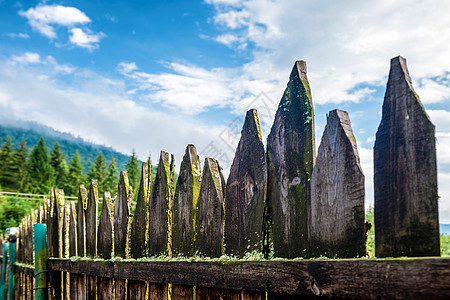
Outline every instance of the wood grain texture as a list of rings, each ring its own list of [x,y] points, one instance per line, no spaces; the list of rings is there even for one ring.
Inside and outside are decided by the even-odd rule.
[[[69,243],[69,256],[77,256],[78,252],[77,247],[77,212],[75,202],[71,201],[73,202],[70,202],[70,214]]]
[[[129,184],[127,173],[126,171],[121,171],[119,180],[117,196],[114,205],[114,252],[115,256],[124,258],[128,258],[129,252],[129,238],[131,210],[131,202],[133,195],[132,188]]]
[[[126,299],[127,293],[127,281],[124,279],[115,279],[114,284],[114,291],[115,299]]]
[[[151,165],[149,166],[147,162],[143,162],[141,169],[141,177],[139,189],[136,206],[133,218],[131,230],[130,245],[130,256],[133,258],[138,258],[145,257],[147,253],[147,249],[148,225],[148,207],[150,191],[151,177]]]
[[[148,256],[168,255],[170,250],[169,243],[169,233],[171,225],[171,209],[173,194],[173,186],[174,162],[173,155],[171,155],[171,160],[169,160],[169,153],[161,151],[157,172],[152,192],[149,203],[149,217]]]
[[[365,220],[364,201],[365,194],[364,187],[364,175],[360,164],[360,160],[355,139],[347,112],[339,110],[334,110],[329,112],[325,129],[323,134],[311,179],[310,227],[310,247],[311,255],[317,257],[323,256],[330,257],[360,257],[365,256],[365,231],[364,224]]]
[[[263,243],[263,229],[264,219],[263,219],[266,195],[267,175],[267,170],[265,154],[260,128],[259,120],[256,109],[252,109],[247,112],[240,139],[230,171],[226,188],[224,241],[226,246],[224,251],[228,255],[233,255],[239,257],[243,257],[246,252],[257,251],[262,253]]]
[[[402,57],[396,57],[392,59],[382,112],[382,119],[378,129],[374,148],[375,226],[376,257],[403,256],[440,256],[439,235],[437,179],[435,136],[435,127],[429,118],[412,86],[411,80],[406,65],[406,60]]]
[[[56,271],[68,271],[81,274],[95,274],[99,276],[133,280],[141,280],[163,284],[170,283],[182,285],[195,285],[199,287],[214,288],[236,289],[259,292],[266,292],[300,296],[315,296],[368,299],[447,299],[450,292],[450,258],[417,258],[415,259],[374,259],[308,260],[269,261],[259,262],[244,261],[223,263],[215,262],[146,262],[74,261],[59,259],[49,259],[49,268]]]
[[[77,207],[77,250],[78,256],[82,257],[86,255],[86,211],[87,207],[88,191],[82,184],[79,188]]]
[[[97,277],[97,287],[98,285],[97,294],[97,299],[106,300],[112,300],[113,298],[113,280],[108,278]]]
[[[171,298],[173,300],[192,300],[194,295],[194,287],[192,286],[176,285],[172,285],[172,289]]]
[[[97,251],[99,257],[105,259],[109,259],[112,257],[113,247],[113,224],[114,216],[113,214],[114,206],[112,202],[110,192],[104,192],[102,207],[99,224],[98,234],[98,238]]]
[[[140,281],[130,280],[128,281],[127,294],[127,298],[128,300],[132,300],[147,299],[148,295],[148,284],[144,281]]]
[[[167,284],[149,284],[149,300],[167,300],[168,298],[168,291]]]
[[[98,216],[98,189],[97,180],[92,179],[90,185],[86,211],[86,256],[91,257],[97,257],[97,246],[98,224],[97,220]]]
[[[181,163],[180,170],[175,191],[173,206],[172,244],[172,252],[174,256],[179,255],[189,257],[195,255],[195,231],[196,207],[199,195],[201,183],[201,171],[200,160],[194,145],[190,144],[186,147],[184,158]]]
[[[212,257],[219,257],[224,254],[223,235],[225,188],[225,182],[218,160],[211,158],[206,158],[202,175],[202,180],[199,198],[197,203],[196,232],[196,241],[198,254],[203,256]]]
[[[314,115],[311,94],[306,72],[306,62],[297,60],[291,73],[289,81],[276,113],[273,125],[267,140],[268,181],[267,198],[272,227],[272,237],[275,256],[288,258],[301,257],[307,256],[308,240],[308,204],[310,197],[310,177],[312,173],[315,159],[314,132]]]

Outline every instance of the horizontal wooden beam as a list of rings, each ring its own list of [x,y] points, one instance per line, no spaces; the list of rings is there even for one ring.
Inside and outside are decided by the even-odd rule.
[[[311,295],[333,297],[371,299],[377,298],[430,299],[441,299],[450,295],[450,258],[411,258],[387,259],[308,260],[261,261],[191,262],[169,261],[171,262],[124,260],[120,261],[104,260],[83,260],[73,261],[69,259],[58,259],[52,258],[47,261],[50,270],[104,277],[184,285],[245,290],[250,291],[264,291],[294,295]]]
[[[34,266],[29,265],[25,264],[19,263],[16,262],[14,265],[15,271],[20,272],[18,273],[23,273],[28,276],[34,277],[35,275],[35,270]]]

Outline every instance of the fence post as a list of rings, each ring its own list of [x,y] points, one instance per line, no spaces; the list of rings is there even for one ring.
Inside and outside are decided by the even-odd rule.
[[[3,246],[3,252],[2,271],[0,281],[0,300],[4,300],[5,298],[5,293],[6,275],[6,267],[8,255],[8,243],[5,243]]]
[[[9,242],[9,257],[8,266],[9,264],[8,271],[8,295],[8,299],[14,299],[14,268],[16,249],[16,243],[14,242]]]
[[[35,224],[34,227],[35,258],[35,300],[41,300],[48,299],[47,282],[47,253],[46,230],[46,224]]]

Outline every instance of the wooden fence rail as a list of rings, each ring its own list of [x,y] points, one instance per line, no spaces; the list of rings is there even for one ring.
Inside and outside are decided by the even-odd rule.
[[[195,146],[188,144],[180,169],[176,187],[174,181],[175,165],[174,156],[161,150],[155,180],[151,183],[151,166],[143,163],[139,188],[130,186],[126,171],[121,171],[115,199],[106,191],[100,208],[97,180],[92,179],[88,189],[80,185],[77,203],[64,200],[64,190],[52,189],[43,205],[22,220],[17,244],[16,299],[33,299],[34,273],[33,224],[47,224],[48,294],[50,299],[196,299],[288,299],[301,296],[305,297],[418,299],[423,298],[444,299],[450,297],[450,258],[346,259],[309,259],[315,257],[357,258],[365,255],[364,180],[356,144],[347,112],[336,110],[330,112],[316,161],[314,141],[314,115],[305,62],[297,62],[292,71],[288,85],[278,108],[265,153],[256,110],[248,111],[228,180],[224,178],[219,161],[206,157],[202,171]],[[427,256],[437,255],[435,237],[437,197],[423,198],[432,211],[423,210],[421,205],[408,205],[409,198],[403,199],[404,216],[415,216],[398,223],[376,223],[377,247],[381,256],[403,257],[407,246],[409,252]],[[405,89],[413,93],[403,58],[393,58],[387,91],[385,102],[404,101]],[[396,168],[396,164],[388,164],[395,146],[377,148],[377,154],[384,162],[379,171],[388,174],[407,174],[409,182],[417,182],[420,173]],[[401,135],[421,130],[420,122],[428,119],[415,117],[396,132],[394,123],[380,125],[384,139],[394,131],[398,139],[409,138]],[[382,199],[376,200],[375,220],[398,216],[393,194],[385,194]],[[425,247],[411,243],[411,238],[422,236],[426,223],[430,224],[428,233],[433,243]],[[413,143],[434,142],[434,132],[427,127],[426,135],[417,134],[406,146],[414,148]],[[425,113],[415,93],[407,99],[406,109],[414,109],[414,114]],[[432,147],[420,154],[423,159],[411,162],[416,167],[423,161],[430,163],[436,160]],[[428,190],[435,191],[434,178],[436,170],[432,168]],[[137,192],[136,212],[131,215],[131,200]],[[412,203],[417,200],[415,187],[410,190]],[[391,237],[400,231],[402,235],[398,240]]]

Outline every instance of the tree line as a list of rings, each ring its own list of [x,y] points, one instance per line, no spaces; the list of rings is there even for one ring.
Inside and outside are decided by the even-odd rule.
[[[37,194],[47,194],[50,187],[63,188],[66,196],[77,196],[79,187],[82,183],[88,186],[91,179],[97,179],[100,194],[104,191],[113,191],[117,190],[117,184],[119,179],[119,175],[114,156],[108,164],[101,151],[92,163],[87,173],[84,172],[81,162],[80,156],[78,150],[68,164],[59,144],[56,141],[49,152],[43,137],[41,137],[37,144],[33,146],[30,153],[24,138],[18,147],[14,148],[10,138],[8,137],[0,149],[0,190]],[[126,165],[129,181],[134,190],[138,188],[140,173],[140,163],[134,150]],[[148,161],[151,165],[151,159],[149,155]]]

